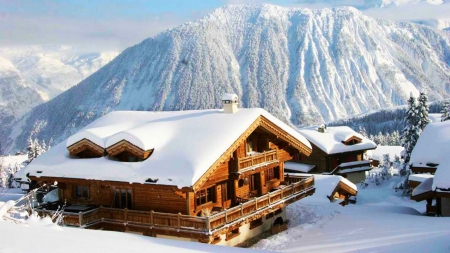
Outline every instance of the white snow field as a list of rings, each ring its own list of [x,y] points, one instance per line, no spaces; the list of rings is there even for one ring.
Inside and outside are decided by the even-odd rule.
[[[322,193],[327,191],[323,188],[329,188],[332,180],[321,180],[319,175],[316,186],[316,194],[288,206],[287,213],[290,223],[290,228],[286,231],[262,240],[254,246],[252,250],[170,240],[147,237],[119,232],[97,231],[65,227],[61,227],[51,224],[46,219],[38,221],[33,218],[23,225],[0,221],[0,252],[64,252],[140,252],[144,251],[159,252],[249,252],[263,250],[269,250],[283,252],[448,252],[450,248],[450,218],[442,217],[428,217],[421,214],[425,209],[425,203],[411,201],[409,197],[405,197],[392,189],[401,178],[394,177],[378,186],[370,184],[367,188],[358,190],[357,205],[339,206],[337,202],[331,203]],[[19,198],[21,193],[13,189],[0,197],[0,202]]]

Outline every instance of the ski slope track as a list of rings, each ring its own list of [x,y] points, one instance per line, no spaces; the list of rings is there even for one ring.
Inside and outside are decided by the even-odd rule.
[[[4,132],[1,138],[8,151],[26,149],[26,141],[32,132],[39,139],[60,141],[107,112],[115,110],[176,110],[220,108],[222,94],[232,92],[239,94],[241,107],[262,107],[283,121],[302,126],[331,121],[375,110],[405,103],[411,92],[417,95],[421,89],[427,88],[430,101],[446,97],[450,92],[450,39],[448,33],[425,26],[408,23],[399,23],[367,17],[353,7],[343,7],[316,10],[297,8],[288,8],[265,4],[230,6],[220,8],[198,21],[188,23],[167,31],[127,49],[107,65],[77,85],[50,101],[37,107]]]

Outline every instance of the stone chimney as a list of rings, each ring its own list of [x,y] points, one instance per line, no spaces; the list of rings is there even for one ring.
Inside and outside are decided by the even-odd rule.
[[[235,94],[224,94],[222,98],[223,104],[224,113],[234,113],[238,111],[238,96]]]

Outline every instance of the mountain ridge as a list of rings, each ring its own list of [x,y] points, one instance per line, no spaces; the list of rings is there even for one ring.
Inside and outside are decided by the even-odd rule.
[[[40,139],[60,141],[95,119],[112,110],[180,110],[214,108],[221,108],[220,98],[223,93],[232,92],[239,94],[241,107],[262,107],[284,121],[297,125],[307,125],[331,121],[377,109],[403,104],[411,92],[415,94],[422,89],[429,89],[430,100],[441,99],[450,92],[449,74],[450,46],[449,35],[429,27],[405,23],[399,23],[367,17],[353,7],[314,10],[299,8],[288,8],[264,4],[260,5],[228,6],[217,9],[198,21],[190,22],[169,30],[125,50],[111,62],[83,81],[49,102],[37,107],[4,133],[1,137],[9,150],[22,149],[31,133]]]

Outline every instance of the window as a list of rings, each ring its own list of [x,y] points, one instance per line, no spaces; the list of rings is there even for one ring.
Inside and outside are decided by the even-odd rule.
[[[114,207],[117,208],[125,208],[132,209],[132,193],[131,189],[116,188],[114,192]]]
[[[231,197],[230,191],[231,187],[228,186],[229,182],[225,182],[220,185],[221,187],[221,191],[222,203],[223,203],[230,199]]]
[[[279,168],[277,167],[275,168],[271,168],[265,171],[265,178],[266,182],[276,178],[279,179]]]
[[[87,199],[89,196],[89,186],[81,186],[77,185],[76,188],[75,193],[75,197],[78,198],[83,198]]]
[[[248,138],[246,142],[246,152],[249,153],[253,152],[253,145],[252,138]]]
[[[195,193],[196,203],[197,207],[198,206],[205,204],[209,202],[216,202],[215,195],[215,187],[213,186],[206,189],[199,190],[199,191]]]

